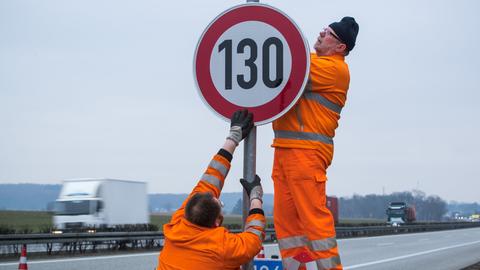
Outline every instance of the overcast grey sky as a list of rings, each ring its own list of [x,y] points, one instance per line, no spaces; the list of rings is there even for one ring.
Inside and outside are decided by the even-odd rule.
[[[228,124],[212,113],[201,101],[194,86],[192,70],[193,55],[198,39],[207,25],[221,12],[245,1],[174,1],[144,0],[128,1],[0,0],[0,183],[61,183],[62,179],[100,177],[148,181],[150,193],[188,193],[226,136]],[[416,188],[445,199],[470,202],[480,201],[480,125],[479,86],[480,2],[475,0],[337,1],[273,1],[261,1],[281,9],[299,25],[311,47],[322,28],[346,15],[354,16],[361,26],[356,47],[347,58],[351,73],[349,96],[337,131],[334,161],[328,172],[328,193],[339,196],[412,190]],[[257,158],[257,172],[263,178],[265,192],[274,192],[270,178],[273,154],[271,124],[258,127]],[[243,155],[241,146],[234,159],[233,168],[223,191],[242,191],[237,179],[241,177]]]

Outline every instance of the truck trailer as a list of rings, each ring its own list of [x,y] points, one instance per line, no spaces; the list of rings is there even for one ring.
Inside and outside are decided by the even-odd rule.
[[[326,204],[332,215],[334,220],[334,223],[337,224],[339,223],[339,211],[338,202],[338,198],[334,196],[327,196]]]
[[[64,231],[74,230],[91,229],[103,227],[114,227],[120,225],[149,224],[147,188],[146,183],[126,180],[108,179],[74,179],[63,181],[63,185],[58,198],[55,204],[55,213],[53,217],[53,223],[56,229]]]

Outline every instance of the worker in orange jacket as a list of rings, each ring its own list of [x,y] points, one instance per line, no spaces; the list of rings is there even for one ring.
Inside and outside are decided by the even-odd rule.
[[[210,162],[207,169],[194,189],[178,210],[173,214],[170,223],[166,224],[163,229],[165,240],[165,245],[159,256],[157,270],[194,270],[198,269],[221,270],[239,269],[240,265],[244,264],[253,259],[255,255],[259,253],[265,235],[264,230],[266,222],[262,208],[262,200],[263,192],[259,177],[257,175],[254,181],[250,183],[241,178],[241,184],[249,195],[250,203],[250,210],[243,233],[235,234],[231,233],[221,225],[223,220],[219,198],[224,182],[230,168],[232,155],[239,142],[244,139],[253,126],[253,115],[245,110],[234,112],[231,121],[230,132],[223,146]]]
[[[338,252],[333,218],[326,206],[325,184],[327,179],[326,171],[333,158],[333,140],[342,108],[345,103],[350,80],[348,67],[344,60],[345,56],[353,49],[359,28],[353,17],[345,17],[341,21],[332,23],[321,32],[314,46],[315,52],[311,54],[311,62],[309,80],[302,96],[292,109],[273,123],[275,137],[272,145],[275,149],[272,176],[274,184],[274,223],[282,258],[284,269],[289,270],[305,269],[307,265],[316,265],[317,269],[343,269]]]

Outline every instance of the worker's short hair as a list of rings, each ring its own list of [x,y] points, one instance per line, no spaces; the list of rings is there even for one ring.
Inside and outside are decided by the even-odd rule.
[[[185,216],[187,220],[194,224],[204,227],[215,227],[215,222],[217,218],[221,212],[221,207],[217,201],[214,198],[213,194],[209,192],[201,192],[193,195],[188,201],[185,208]]]

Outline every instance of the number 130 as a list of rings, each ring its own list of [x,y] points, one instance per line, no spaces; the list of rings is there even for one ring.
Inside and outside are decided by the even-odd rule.
[[[283,45],[280,39],[275,37],[271,37],[266,39],[262,46],[262,79],[264,84],[269,88],[276,88],[283,82]],[[256,64],[258,47],[256,43],[253,39],[247,38],[239,41],[237,48],[237,54],[243,54],[247,46],[250,50],[250,54],[249,58],[245,60],[245,66],[249,68],[250,72],[249,81],[245,80],[245,76],[242,74],[237,74],[237,82],[240,87],[244,89],[251,89],[257,83],[258,73],[258,69]],[[233,89],[232,88],[232,40],[228,39],[219,44],[218,52],[225,50],[225,90]],[[270,47],[275,46],[276,55],[275,56],[276,70],[274,79],[270,81]]]

